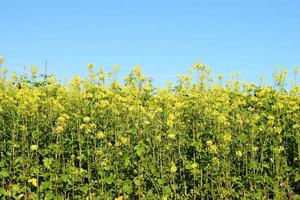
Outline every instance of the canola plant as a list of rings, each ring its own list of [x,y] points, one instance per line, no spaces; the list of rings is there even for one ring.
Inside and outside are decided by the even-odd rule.
[[[201,64],[195,64],[188,75],[179,76],[177,84],[158,88],[153,86],[152,80],[143,75],[139,66],[133,69],[123,82],[117,82],[115,77],[119,70],[117,66],[109,73],[96,69],[93,64],[88,64],[89,74],[87,78],[76,76],[70,81],[64,83],[56,79],[53,75],[39,74],[37,67],[32,67],[30,75],[13,73],[9,78],[6,70],[2,69],[0,80],[0,198],[2,199],[164,199],[298,199],[300,194],[300,87],[295,80],[290,90],[286,90],[287,71],[283,70],[274,73],[274,85],[257,85],[232,79],[225,81],[222,76],[213,77],[209,68]],[[298,74],[298,68],[293,73]]]

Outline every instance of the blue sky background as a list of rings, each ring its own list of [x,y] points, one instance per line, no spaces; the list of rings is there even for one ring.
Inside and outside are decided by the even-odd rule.
[[[70,77],[76,74],[86,75],[86,64],[93,63],[110,71],[112,66],[118,64],[121,68],[120,77],[124,76],[137,64],[142,66],[145,74],[154,78],[155,84],[162,85],[168,80],[175,81],[178,73],[186,73],[189,67],[196,62],[201,62],[212,68],[215,73],[221,73],[227,76],[234,72],[241,72],[240,79],[252,82],[257,81],[260,75],[266,75],[266,82],[271,82],[271,76],[274,71],[275,67],[284,67],[290,70],[296,66],[300,66],[300,0],[189,0],[153,0],[149,1],[133,0],[87,0],[83,1],[59,0],[28,0],[24,1],[10,0],[0,0],[0,54],[6,58],[5,66],[12,71],[22,71],[24,66],[35,65],[42,67],[45,60],[48,60],[48,70],[56,74],[60,77]]]

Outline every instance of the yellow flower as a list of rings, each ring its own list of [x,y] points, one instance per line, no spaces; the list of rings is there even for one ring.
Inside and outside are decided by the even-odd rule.
[[[224,141],[226,142],[230,142],[231,140],[231,135],[227,133],[225,133],[223,137]]]
[[[62,116],[58,117],[57,121],[57,125],[64,126],[66,125],[66,118]]]
[[[203,71],[207,68],[201,63],[196,63],[195,62],[194,67],[199,70]]]
[[[103,150],[101,149],[97,149],[95,152],[96,155],[102,155],[103,154]]]
[[[268,122],[268,124],[274,124],[274,118],[275,120],[274,116],[270,115],[267,116]]]
[[[196,163],[192,163],[191,165],[191,169],[195,170],[198,166],[198,164]]]
[[[241,151],[236,151],[235,153],[238,158],[241,158],[243,154],[242,153]]]
[[[276,153],[280,153],[284,151],[286,149],[282,146],[277,146],[279,147],[274,148],[274,152]]]
[[[144,123],[145,125],[149,125],[151,123],[147,120],[145,120]]]
[[[218,147],[214,144],[210,146],[209,147],[210,151],[213,153],[217,153]]]
[[[13,73],[12,76],[13,79],[16,80],[18,79],[18,77],[17,73]]]
[[[177,138],[176,137],[175,133],[172,132],[168,134],[168,138],[173,139]]]
[[[175,118],[174,114],[170,114],[168,117],[167,122],[166,121],[167,127],[168,125],[171,129],[173,127]]]
[[[227,123],[227,119],[226,116],[222,115],[221,115],[219,116],[218,117],[218,121],[222,124],[226,124]]]
[[[96,130],[94,129],[98,126],[94,123],[91,123],[90,126],[91,129],[94,130]]]
[[[90,117],[85,117],[84,116],[83,121],[86,123],[90,122]]]
[[[114,65],[113,68],[113,70],[117,72],[118,70],[119,72],[120,67],[118,65]]]
[[[154,139],[158,142],[161,142],[161,136],[160,135],[157,135],[157,137],[156,135]]]
[[[198,173],[198,169],[196,168],[198,168],[198,164],[196,163],[192,163],[190,166],[190,170],[193,174],[197,174]]]
[[[38,67],[33,65],[32,67],[31,65],[31,71],[34,76],[38,71]]]
[[[57,126],[55,129],[55,133],[59,134],[63,132],[64,130],[65,129],[61,126]]]
[[[211,146],[213,144],[212,140],[209,140],[205,143],[209,146]]]
[[[84,173],[85,171],[86,173],[86,170],[82,168],[80,168],[79,171],[80,174]]]
[[[81,130],[85,129],[86,125],[85,124],[81,124],[79,127],[80,131]]]
[[[95,67],[94,64],[88,64],[87,67],[89,69],[93,69]]]
[[[36,187],[38,187],[38,180],[36,178],[32,178],[27,181],[27,182],[31,184]]]
[[[171,162],[170,172],[173,173],[175,173],[177,170],[177,168],[174,162]]]
[[[38,149],[38,145],[31,145],[30,148],[31,151],[37,151]]]
[[[142,66],[138,65],[133,69],[135,72],[140,72],[142,68],[140,67]]]
[[[253,146],[252,148],[252,152],[256,153],[257,152],[259,148],[257,146]]]
[[[282,132],[282,128],[280,127],[275,127],[273,128],[275,133],[280,134]]]
[[[292,127],[295,129],[299,128],[300,126],[299,124],[294,124]]]
[[[129,139],[126,137],[120,137],[120,143],[125,145],[129,144]]]
[[[103,139],[105,136],[104,132],[103,131],[99,131],[97,135],[97,136],[99,139]]]

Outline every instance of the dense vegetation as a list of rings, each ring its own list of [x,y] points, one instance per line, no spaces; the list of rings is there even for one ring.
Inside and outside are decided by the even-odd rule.
[[[291,90],[285,91],[286,70],[280,71],[274,74],[275,86],[248,84],[233,80],[225,82],[221,76],[215,79],[211,78],[211,69],[197,63],[187,76],[181,75],[176,86],[169,84],[164,88],[154,88],[150,79],[143,76],[140,67],[136,67],[122,83],[116,82],[117,66],[112,73],[105,74],[103,70],[97,71],[91,63],[89,67],[89,77],[82,79],[77,76],[67,83],[59,82],[54,76],[38,75],[36,67],[32,67],[31,75],[12,74],[10,79],[3,69],[0,82],[0,198],[6,199],[177,199],[299,199],[300,191],[300,88],[295,83]]]

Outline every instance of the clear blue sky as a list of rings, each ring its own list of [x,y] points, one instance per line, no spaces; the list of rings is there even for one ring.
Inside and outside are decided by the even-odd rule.
[[[177,74],[186,72],[192,64],[199,61],[212,68],[215,73],[222,73],[228,75],[233,72],[241,72],[241,79],[248,81],[257,81],[260,75],[265,75],[270,78],[275,67],[284,67],[291,70],[294,66],[300,66],[300,0],[294,0],[174,0],[87,0],[83,1],[59,0],[44,1],[38,0],[0,0],[0,54],[6,58],[5,66],[13,71],[22,71],[23,66],[35,65],[43,66],[44,60],[48,60],[49,71],[61,76],[70,77],[75,74],[86,75],[86,64],[92,63],[110,70],[115,63],[121,67],[121,76],[128,72],[131,68],[138,64],[142,66],[145,74],[154,78],[156,84],[162,84],[169,80],[175,80]]]

